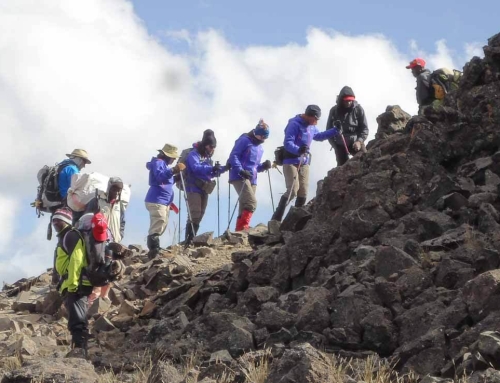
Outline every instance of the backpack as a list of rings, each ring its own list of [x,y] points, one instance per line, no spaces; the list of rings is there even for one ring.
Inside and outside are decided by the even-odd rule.
[[[460,80],[461,80],[463,73],[457,70],[451,70],[447,68],[441,68],[432,72],[430,79],[430,85],[432,86],[434,93],[434,98],[440,100],[444,99],[445,95],[451,91],[458,89]]]
[[[92,228],[91,223],[94,213],[87,213],[82,216],[78,222],[78,226],[76,230],[79,234],[85,246],[87,262],[88,266],[85,268],[84,273],[92,285],[96,287],[101,287],[116,280],[124,269],[124,267],[121,261],[106,257],[106,252],[107,242],[97,242],[92,234]]]
[[[276,164],[277,165],[282,166],[283,164],[285,154],[285,150],[284,146],[280,146],[275,149],[274,154],[275,158],[274,161]]]
[[[45,165],[39,170],[37,176],[39,184],[37,191],[37,210],[43,212],[52,212],[62,205],[62,199],[59,189],[59,173],[71,163],[61,163],[54,166]]]
[[[182,151],[179,158],[177,163],[181,163],[185,165],[186,163],[187,157],[192,150],[195,148],[191,147],[183,150]],[[176,177],[176,181],[175,182],[176,186],[180,191],[184,191],[181,178],[180,177]],[[186,169],[182,171],[182,176],[184,180],[186,180],[186,176],[187,174]]]

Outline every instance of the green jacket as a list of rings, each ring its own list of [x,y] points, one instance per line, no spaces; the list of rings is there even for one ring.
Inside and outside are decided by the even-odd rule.
[[[79,285],[91,286],[89,280],[81,273],[88,264],[87,261],[85,245],[81,236],[78,231],[70,227],[69,227],[58,234],[58,243],[56,251],[56,270],[63,280],[60,290],[61,294],[66,289],[70,292],[77,292]]]

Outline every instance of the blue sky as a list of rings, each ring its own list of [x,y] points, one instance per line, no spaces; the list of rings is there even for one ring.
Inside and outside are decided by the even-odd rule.
[[[465,42],[482,41],[498,32],[498,16],[500,12],[500,1],[484,1],[444,0],[437,2],[428,0],[416,1],[389,1],[385,0],[373,1],[361,0],[339,1],[311,0],[307,1],[287,0],[263,0],[243,1],[221,0],[187,0],[183,1],[161,0],[133,0],[136,13],[144,22],[150,33],[165,38],[163,32],[186,29],[192,32],[202,31],[211,28],[222,31],[233,44],[240,46],[250,45],[279,45],[291,43],[304,43],[306,30],[310,27],[329,29],[352,35],[380,33],[390,38],[403,51],[407,49],[410,40],[418,40],[419,46],[431,50],[437,40],[445,39],[451,49],[460,50]]]
[[[36,275],[49,266],[55,243],[44,240],[47,218],[37,219],[29,206],[36,194],[36,173],[41,166],[63,160],[65,154],[78,147],[87,149],[93,161],[86,171],[121,177],[132,186],[132,199],[129,206],[125,242],[145,244],[149,218],[143,202],[147,189],[146,163],[166,141],[184,149],[200,138],[204,129],[213,128],[219,143],[214,159],[224,163],[238,135],[251,130],[262,116],[271,126],[271,135],[265,146],[264,159],[272,159],[274,150],[282,142],[285,123],[311,103],[319,104],[326,115],[342,85],[351,85],[368,116],[371,139],[376,131],[376,116],[384,111],[387,105],[399,104],[410,113],[416,112],[414,80],[404,65],[417,54],[424,55],[430,67],[451,66],[459,68],[485,45],[488,38],[499,31],[500,1],[394,2],[345,1],[241,1],[87,0],[83,2],[15,0],[4,0],[0,4],[0,118],[3,148],[0,154],[0,280],[13,281],[24,275]],[[315,159],[311,171],[309,198],[314,197],[315,185],[336,163],[327,143],[315,143],[312,148]],[[267,174],[259,176],[258,205],[252,224],[266,223],[272,214]],[[210,195],[208,210],[199,231],[217,230],[217,195]],[[227,174],[221,178],[221,232],[227,227],[228,193]],[[273,170],[271,175],[275,205],[284,189],[283,177]],[[174,229],[178,227],[178,216],[172,213],[168,230],[162,239],[162,245],[170,245]],[[187,210],[181,202],[183,230]],[[231,213],[237,197],[231,190]],[[319,128],[324,130],[324,121],[320,121]]]

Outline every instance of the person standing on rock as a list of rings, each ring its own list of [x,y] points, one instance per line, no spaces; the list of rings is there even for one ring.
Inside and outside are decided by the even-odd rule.
[[[219,164],[213,165],[211,158],[218,143],[212,130],[207,129],[204,133],[201,141],[193,144],[193,148],[186,158],[185,183],[190,214],[186,225],[185,246],[189,246],[192,240],[197,233],[208,203],[208,196],[213,190],[216,184],[213,178],[218,177],[227,169]]]
[[[57,233],[58,241],[56,249],[56,257],[55,268],[60,277],[59,290],[63,296],[66,309],[68,313],[68,328],[72,337],[72,349],[67,357],[79,357],[86,358],[87,354],[88,324],[87,316],[88,304],[88,297],[92,291],[92,287],[90,283],[83,272],[87,264],[85,244],[79,232],[72,227],[72,212],[68,209],[58,209],[52,217],[52,223],[54,228]]]
[[[151,259],[155,258],[160,252],[160,241],[159,237],[163,234],[168,224],[169,210],[174,198],[173,184],[174,182],[174,176],[185,169],[185,164],[179,163],[172,167],[171,166],[175,159],[179,157],[178,151],[177,147],[166,143],[163,148],[158,151],[158,155],[146,163],[146,167],[149,171],[149,187],[145,200],[145,204],[150,216],[150,227],[148,232],[147,243],[149,250],[148,257]]]
[[[425,68],[426,63],[424,59],[420,58],[416,58],[412,60],[406,68],[411,70],[412,74],[416,79],[416,96],[417,102],[419,106],[419,115],[423,113],[423,109],[424,107],[432,104],[434,100],[433,90],[431,84],[431,71]]]
[[[91,200],[87,205],[85,209],[85,214],[89,213],[93,214],[101,212],[107,220],[110,238],[108,238],[108,242],[112,242],[116,244],[120,244],[124,236],[125,226],[125,205],[121,200],[121,194],[123,190],[123,181],[118,177],[111,177],[108,182],[107,188],[106,192],[98,190],[96,197]],[[109,302],[108,294],[112,284],[109,284],[102,287],[94,287],[93,291],[89,298],[89,304],[99,297]],[[112,257],[112,251],[108,246],[106,253]]]
[[[321,109],[316,105],[309,105],[303,114],[298,115],[289,120],[285,130],[284,146],[285,150],[283,164],[283,170],[287,190],[281,198],[277,208],[272,218],[274,220],[281,221],[288,202],[297,196],[295,203],[296,208],[304,205],[307,199],[310,161],[309,150],[312,140],[319,141],[323,141],[339,134],[337,129],[319,132],[316,126],[321,116]]]
[[[269,126],[261,119],[255,128],[251,131],[242,135],[237,139],[229,157],[228,162],[231,167],[229,175],[229,181],[233,186],[238,194],[239,202],[239,213],[236,223],[236,231],[249,230],[251,218],[257,206],[257,202],[255,194],[257,183],[257,173],[265,171],[270,169],[272,165],[269,159],[262,163],[263,150],[262,145],[269,136]]]
[[[355,95],[352,89],[348,86],[344,86],[338,95],[336,104],[330,110],[326,125],[326,130],[337,128],[342,134],[335,137],[328,139],[335,151],[337,166],[341,166],[347,162],[349,155],[359,152],[366,152],[366,148],[364,143],[368,136],[369,132],[366,115],[363,108],[355,99]]]

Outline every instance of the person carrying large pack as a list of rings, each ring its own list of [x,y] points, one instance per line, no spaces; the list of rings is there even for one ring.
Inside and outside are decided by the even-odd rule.
[[[308,188],[310,159],[309,150],[312,141],[322,141],[340,134],[336,128],[322,132],[319,132],[316,126],[321,116],[321,109],[316,105],[309,105],[303,114],[300,114],[290,119],[285,129],[283,164],[283,172],[285,177],[286,191],[281,198],[277,208],[272,217],[272,220],[281,221],[287,206],[290,201],[297,196],[295,203],[295,207],[301,207],[306,203]]]
[[[354,92],[350,87],[344,86],[337,97],[336,104],[330,110],[326,125],[326,131],[335,128],[339,130],[341,134],[328,139],[335,152],[337,166],[341,166],[346,163],[350,155],[359,152],[366,152],[366,148],[364,143],[368,136],[369,132],[366,115],[362,106],[356,101]]]
[[[71,183],[72,175],[80,172],[85,166],[91,162],[86,151],[82,149],[74,149],[71,154],[67,154],[67,159],[53,166],[45,166],[39,171],[37,176],[39,183],[36,201],[31,205],[37,209],[38,216],[43,212],[52,213],[59,208],[66,206],[66,199]],[[79,217],[74,217],[75,220]]]
[[[212,179],[220,176],[227,168],[218,164],[214,166],[211,158],[218,143],[212,130],[207,129],[203,134],[202,140],[194,144],[185,161],[186,168],[183,173],[185,176],[185,182],[187,197],[187,202],[189,206],[189,213],[186,226],[185,237],[185,246],[189,246],[192,240],[197,233],[208,203],[208,197],[212,192],[216,185],[216,181]]]
[[[120,244],[124,236],[125,228],[125,213],[126,207],[120,198],[124,187],[123,182],[120,177],[110,177],[108,182],[106,191],[96,190],[96,197],[91,200],[86,206],[85,211],[86,214],[94,214],[99,213],[103,214],[106,219],[109,231],[109,236],[108,241],[114,244],[111,246],[107,246],[106,250],[112,258],[114,253],[117,253],[116,248],[120,257],[128,255],[130,251],[124,246]],[[100,297],[105,300],[109,300],[108,296],[111,283],[101,287],[95,286],[89,298],[89,303]]]
[[[414,58],[406,68],[411,69],[413,76],[417,79],[416,94],[417,102],[419,106],[418,114],[422,116],[424,107],[431,105],[434,107],[440,105],[446,94],[457,89],[463,73],[455,69],[451,70],[447,68],[439,68],[432,72],[425,68],[426,63],[424,59],[420,58]]]
[[[174,175],[182,171],[187,167],[183,164],[179,163],[172,167],[172,164],[179,156],[177,147],[166,143],[163,148],[158,150],[158,155],[145,164],[149,172],[149,188],[145,200],[145,204],[150,216],[150,225],[148,233],[147,242],[149,250],[148,257],[151,259],[155,258],[160,252],[160,237],[164,232],[168,224],[169,211],[174,199],[173,182],[174,184]]]
[[[85,275],[84,271],[88,264],[86,253],[85,241],[77,230],[72,227],[72,212],[68,209],[60,209],[55,211],[52,217],[52,223],[57,234],[58,240],[56,250],[55,269],[60,277],[59,290],[63,297],[65,306],[68,313],[68,330],[70,331],[72,338],[71,344],[73,348],[67,356],[86,358],[87,354],[88,324],[87,316],[88,304],[88,297],[92,290],[92,286],[88,279]]]
[[[261,119],[255,128],[249,132],[241,135],[236,141],[227,162],[230,164],[229,181],[233,186],[238,194],[239,212],[236,223],[235,231],[241,231],[249,229],[251,218],[257,206],[256,192],[257,182],[257,173],[265,171],[270,169],[272,165],[269,159],[262,163],[263,150],[262,145],[269,136],[269,126]]]

